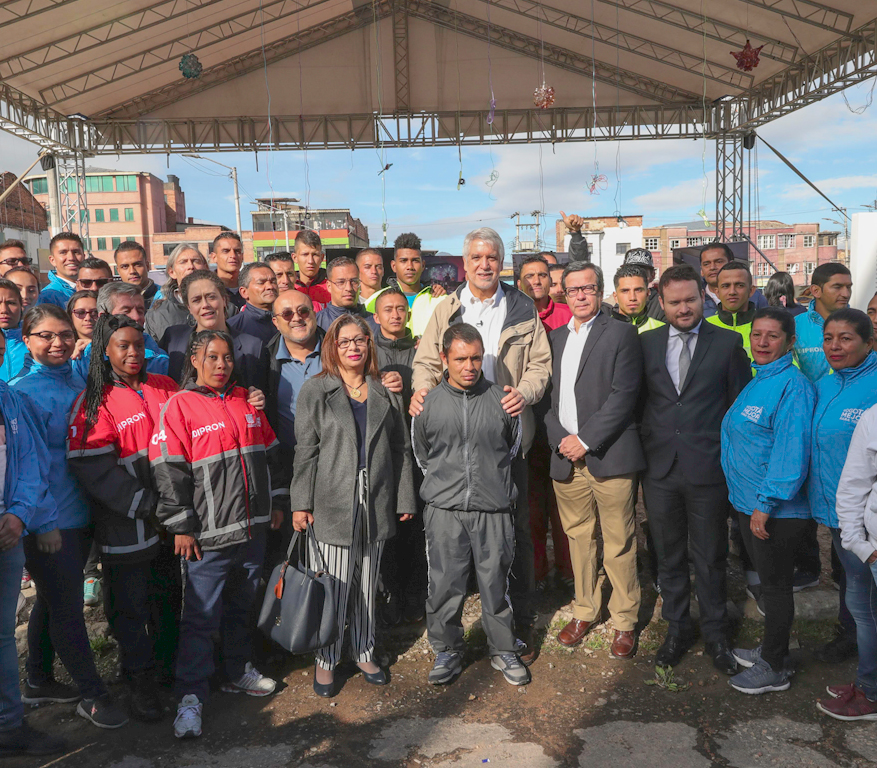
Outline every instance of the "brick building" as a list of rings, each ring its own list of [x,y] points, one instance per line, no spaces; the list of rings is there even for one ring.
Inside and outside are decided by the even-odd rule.
[[[197,246],[199,251],[207,258],[212,242],[221,232],[232,229],[223,225],[195,220],[190,217],[185,224],[178,224],[177,230],[160,233],[156,233],[151,244],[150,257],[153,268],[163,268],[166,263],[167,258],[177,245],[181,243],[189,243]],[[252,231],[244,231],[240,233],[244,250],[244,262],[255,260]]]
[[[0,205],[0,242],[13,239],[24,242],[28,255],[37,263],[40,249],[48,249],[49,238],[47,216],[45,208],[31,193],[26,184],[18,184]],[[17,176],[10,172],[1,172],[0,177],[0,194],[12,186]]]

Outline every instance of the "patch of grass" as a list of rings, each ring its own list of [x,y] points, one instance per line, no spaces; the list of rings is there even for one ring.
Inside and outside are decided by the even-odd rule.
[[[684,692],[691,686],[690,682],[686,683],[675,678],[674,670],[661,667],[655,667],[655,678],[644,681],[646,685],[657,686],[665,690],[673,692]]]
[[[96,656],[101,657],[107,654],[113,649],[115,644],[107,637],[100,635],[90,637],[90,645],[93,652]]]

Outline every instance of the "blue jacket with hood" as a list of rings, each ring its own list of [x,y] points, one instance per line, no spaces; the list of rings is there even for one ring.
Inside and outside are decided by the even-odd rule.
[[[754,365],[757,374],[739,395],[723,419],[721,434],[721,462],[728,484],[730,500],[735,509],[750,515],[756,509],[775,518],[810,518],[810,511],[803,488],[807,476],[810,454],[809,442],[806,438],[812,420],[815,403],[815,387],[793,366],[793,356],[791,352],[766,365]]]
[[[17,376],[24,366],[24,361],[29,352],[23,340],[20,325],[17,329],[9,329],[2,331],[6,341],[6,349],[2,365],[0,365],[0,380],[8,382]]]
[[[75,285],[58,276],[56,271],[52,270],[49,274],[49,278],[47,286],[40,292],[37,304],[53,304],[60,307],[66,311],[67,303],[75,291]]]
[[[877,353],[871,351],[862,363],[855,367],[835,371],[833,375],[824,377],[816,383],[817,400],[812,425],[810,470],[807,489],[813,518],[830,528],[840,528],[835,508],[838,485],[855,428],[864,412],[877,403]]]
[[[57,528],[62,529],[82,528],[90,523],[90,511],[78,481],[68,468],[66,456],[66,443],[70,412],[74,402],[86,385],[86,380],[76,372],[69,361],[59,366],[45,366],[28,357],[24,369],[25,375],[15,379],[10,383],[15,392],[21,396],[24,407],[36,422],[43,440],[48,447],[48,487],[54,499],[57,510]]]
[[[0,382],[0,412],[6,433],[6,458],[4,496],[5,513],[12,513],[24,523],[24,533],[46,533],[58,527],[56,505],[47,487],[50,460],[47,448],[41,434],[41,429],[19,395],[4,382]]]
[[[811,382],[815,384],[832,371],[823,350],[823,341],[824,319],[815,308],[815,300],[811,300],[806,311],[795,316],[796,334],[796,339],[794,347],[794,355],[802,372]]]

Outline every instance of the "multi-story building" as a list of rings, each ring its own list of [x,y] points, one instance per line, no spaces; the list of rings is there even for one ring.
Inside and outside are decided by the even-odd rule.
[[[788,272],[799,287],[809,285],[811,273],[819,264],[840,260],[837,245],[839,233],[834,231],[820,231],[819,223],[786,224],[772,219],[744,223],[744,231],[758,248],[749,247],[749,261],[758,286],[763,287],[775,270]],[[643,246],[652,252],[657,266],[664,269],[672,265],[673,250],[677,248],[701,246],[716,239],[716,229],[714,223],[707,224],[699,221],[665,225],[643,229]]]
[[[157,233],[176,232],[178,224],[186,224],[185,195],[176,176],[169,173],[167,182],[147,172],[126,173],[107,169],[86,167],[86,188],[89,241],[86,248],[92,255],[102,258],[112,264],[114,250],[122,241],[133,240],[143,245],[148,253],[152,251],[153,238]],[[47,177],[43,174],[29,177],[30,187],[36,199],[45,207],[49,201]]]
[[[303,229],[315,230],[320,235],[325,250],[348,248],[363,248],[369,245],[368,228],[358,219],[351,216],[349,209],[314,209],[299,205],[300,200],[293,198],[256,199],[257,209],[251,213],[253,225],[253,244],[257,259],[278,250],[291,250],[296,235]]]
[[[589,246],[592,260],[602,268],[606,279],[607,285],[611,285],[611,278],[623,262],[624,253],[631,248],[643,247],[643,238],[642,215],[621,216],[613,215],[609,216],[585,218],[582,233]],[[567,252],[571,235],[566,229],[562,220],[557,220],[555,225],[557,250],[561,252]]]
[[[163,269],[169,255],[181,242],[196,245],[198,249],[206,258],[209,254],[213,240],[224,231],[230,231],[230,227],[219,224],[198,220],[189,217],[185,223],[180,223],[174,231],[156,233],[151,244],[151,261],[154,268]],[[244,262],[254,261],[253,236],[253,231],[244,231],[240,233],[244,251]]]
[[[40,250],[47,252],[49,238],[47,217],[45,208],[31,193],[26,185],[18,184],[0,204],[0,242],[7,240],[19,240],[24,243],[29,257],[36,263],[39,257],[46,254],[40,254]],[[16,178],[15,174],[8,172],[0,172],[0,194],[11,187]]]

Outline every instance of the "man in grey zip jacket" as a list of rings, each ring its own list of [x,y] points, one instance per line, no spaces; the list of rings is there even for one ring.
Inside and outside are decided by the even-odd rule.
[[[423,411],[412,420],[412,446],[416,460],[425,476],[419,493],[426,504],[424,512],[430,593],[426,605],[428,638],[437,655],[428,681],[436,685],[451,682],[462,669],[462,653],[465,648],[461,620],[471,560],[474,564],[482,605],[482,622],[487,636],[491,663],[513,686],[529,683],[530,673],[519,657],[511,607],[507,594],[508,578],[514,555],[514,525],[513,510],[518,493],[510,468],[521,442],[521,418],[507,413],[502,406],[505,390],[482,377],[481,365],[485,347],[475,327],[464,323],[452,325],[443,335],[441,357],[447,369],[440,383],[425,396]]]

